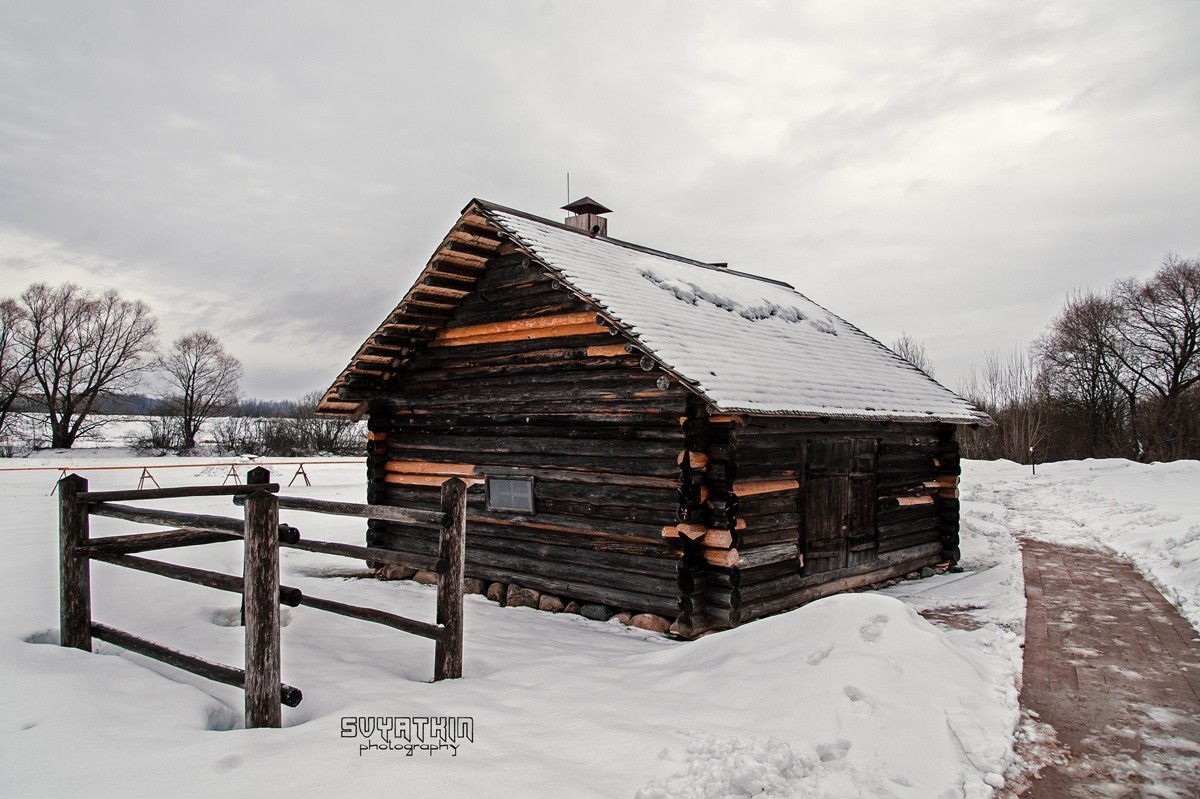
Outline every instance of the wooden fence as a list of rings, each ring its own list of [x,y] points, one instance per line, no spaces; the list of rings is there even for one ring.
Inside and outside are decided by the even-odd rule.
[[[460,677],[462,669],[466,483],[454,477],[442,484],[440,511],[432,511],[281,496],[267,469],[257,468],[248,473],[246,485],[200,486],[160,489],[90,492],[86,479],[74,473],[60,479],[60,645],[90,651],[95,638],[219,682],[244,688],[246,727],[280,727],[283,703],[294,708],[303,698],[299,689],[280,683],[280,605],[304,606],[383,625],[435,641],[434,680]],[[245,642],[245,669],[214,663],[94,621],[91,615],[90,566],[92,559],[243,595]],[[279,561],[280,546],[432,571],[438,574],[436,621],[432,624],[370,608],[304,595],[299,589],[280,585]],[[279,522],[280,509],[399,522],[436,529],[440,540],[437,557],[424,560],[389,550],[302,538],[297,528]],[[243,578],[141,557],[134,553],[227,541],[244,539]],[[186,513],[119,504],[123,501],[230,495],[244,510],[242,518]],[[89,517],[102,516],[173,528],[159,532],[90,538]]]

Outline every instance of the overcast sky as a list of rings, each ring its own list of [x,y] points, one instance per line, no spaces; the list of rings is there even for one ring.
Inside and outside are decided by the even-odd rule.
[[[687,3],[440,2],[436,3],[0,2],[0,296],[17,295],[34,280],[71,281],[147,300],[159,316],[164,343],[195,327],[209,328],[244,362],[247,395],[281,399],[326,386],[406,290],[467,201],[479,197],[558,219],[570,171],[572,196],[590,195],[611,208],[610,233],[618,238],[780,279],[887,343],[904,331],[925,342],[942,382],[956,388],[961,372],[988,351],[1026,345],[1042,331],[1072,290],[1151,273],[1166,253],[1200,254],[1200,2]]]

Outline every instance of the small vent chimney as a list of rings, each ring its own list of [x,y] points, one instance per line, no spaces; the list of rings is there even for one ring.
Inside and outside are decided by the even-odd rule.
[[[593,236],[607,236],[607,224],[608,220],[600,215],[611,211],[591,198],[586,196],[562,207],[573,215],[564,220],[566,225],[582,230]]]

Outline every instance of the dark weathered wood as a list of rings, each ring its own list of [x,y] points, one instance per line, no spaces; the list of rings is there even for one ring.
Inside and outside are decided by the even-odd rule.
[[[245,722],[247,728],[268,727],[281,727],[282,719],[278,691],[281,668],[280,658],[278,500],[273,494],[264,491],[246,496],[244,529],[245,545],[244,574],[246,679],[245,684]],[[260,485],[269,482],[269,471],[258,466],[247,475],[247,484]]]
[[[335,515],[375,519],[440,529],[445,521],[444,515],[439,512],[315,499],[291,496],[280,496],[278,500],[280,509],[307,510],[329,515]]]
[[[116,518],[139,523],[186,528],[208,531],[227,532],[240,535],[244,533],[244,521],[235,518],[202,514],[180,512],[105,503],[87,505],[88,511],[93,515]]]
[[[937,562],[940,551],[940,544],[926,544],[912,549],[880,554],[876,562],[854,565],[827,574],[807,575],[792,573],[772,580],[749,584],[744,581],[739,586],[743,602],[743,610],[747,610],[747,618],[755,617],[747,607],[775,600],[784,603],[792,596],[807,596],[791,608],[814,598],[879,582]],[[773,612],[783,608],[777,607]]]
[[[80,495],[78,500],[89,503],[177,498],[207,496],[244,495],[252,493],[256,490],[275,492],[280,490],[279,484],[268,484],[261,487],[245,485],[205,486],[193,486],[146,489],[87,492]]]
[[[91,556],[102,554],[115,555],[199,545],[237,540],[241,538],[237,534],[184,528],[151,533],[110,536],[92,539],[83,549]]]
[[[676,575],[664,571],[656,576],[628,570],[602,568],[591,558],[577,558],[574,562],[563,560],[556,561],[538,560],[523,554],[518,555],[475,547],[470,550],[469,559],[471,570],[493,567],[526,574],[533,579],[551,576],[559,579],[569,586],[604,586],[644,594],[651,594],[672,590],[676,582]],[[566,589],[565,595],[572,598],[577,595]]]
[[[246,673],[241,669],[216,663],[172,649],[121,630],[101,624],[91,624],[91,634],[98,639],[143,656],[148,657],[213,681],[241,688],[245,687]],[[297,707],[304,697],[299,689],[285,684],[277,684],[275,702],[291,707]]]
[[[406,436],[392,444],[394,450],[408,452],[430,450],[462,454],[468,451],[474,458],[478,453],[501,454],[549,454],[567,456],[580,456],[593,460],[603,458],[608,461],[615,457],[634,459],[648,458],[662,460],[665,468],[672,468],[678,452],[678,444],[670,441],[630,440],[615,440],[610,437],[599,438],[545,437],[503,435],[473,436],[457,430],[452,434],[439,435],[423,432],[417,435]]]
[[[234,593],[243,594],[244,582],[243,578],[218,572],[163,562],[131,555],[102,553],[96,553],[91,556],[94,560],[158,575],[178,580]],[[299,588],[280,586],[278,592],[278,601],[282,604],[294,607],[302,602],[302,594]]]
[[[58,483],[59,505],[60,595],[60,645],[90,651],[92,630],[91,624],[90,571],[89,560],[84,550],[89,540],[89,522],[86,504],[79,500],[79,496],[87,491],[88,481],[76,473],[63,477]]]
[[[439,554],[445,565],[438,573],[437,622],[444,634],[438,639],[435,657],[434,680],[458,678],[462,676],[463,654],[463,587],[466,539],[466,484],[456,477],[443,483],[441,490],[441,510],[447,518],[440,535]]]
[[[652,551],[649,547],[633,547],[626,551],[604,546],[603,542],[587,539],[580,541],[577,536],[564,536],[550,543],[533,540],[544,536],[529,536],[523,533],[520,538],[489,535],[490,530],[472,524],[468,532],[468,563],[477,550],[484,550],[544,561],[566,564],[586,563],[588,566],[641,574],[664,579],[675,579],[680,552],[661,546]]]
[[[550,514],[536,514],[532,516],[517,514],[506,514],[499,512],[488,512],[480,514],[468,512],[468,521],[473,525],[478,523],[529,529],[540,529],[569,532],[577,532],[585,535],[626,536],[644,542],[661,542],[662,523],[639,523],[589,519],[585,517],[561,516]]]
[[[348,617],[375,623],[434,640],[439,640],[442,636],[442,629],[437,625],[419,621],[375,609],[352,605],[331,600],[305,595],[301,602],[304,606]]]
[[[330,542],[302,539],[295,542],[281,542],[281,546],[288,548],[347,557],[373,562],[398,565],[432,571],[440,571],[441,565],[439,558],[407,555],[386,549]]]

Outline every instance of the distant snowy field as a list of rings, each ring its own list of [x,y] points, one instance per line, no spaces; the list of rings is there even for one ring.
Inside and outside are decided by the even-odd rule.
[[[430,684],[433,646],[425,640],[306,608],[284,609],[283,678],[305,692],[301,706],[284,710],[285,730],[241,730],[241,693],[102,644],[95,655],[51,646],[57,636],[56,471],[0,471],[5,552],[0,561],[0,796],[299,796],[398,793],[421,796],[644,797],[989,797],[1012,762],[1024,605],[1016,533],[1105,547],[1130,554],[1197,621],[1200,543],[1200,507],[1193,498],[1200,463],[1149,466],[1109,461],[1042,466],[1036,478],[1014,463],[969,463],[964,478],[964,572],[900,584],[884,592],[844,595],[688,644],[619,624],[497,606],[477,596],[467,597],[465,679]],[[235,595],[93,563],[93,616],[101,621],[210,659],[240,666],[242,646]],[[308,593],[432,620],[434,590],[413,584],[366,580],[358,562],[284,549],[283,581]],[[98,489],[135,487],[140,473],[97,468],[146,463],[162,485],[221,483],[228,459],[142,458],[107,448],[0,461],[0,469],[41,466],[78,468]],[[470,716],[475,737],[450,753],[359,752],[360,740],[340,737],[341,719],[350,716]],[[362,501],[363,467],[313,460],[306,468],[315,485],[288,490],[305,496]],[[162,552],[150,556],[234,574],[241,570],[237,543]],[[312,537],[361,542],[362,522],[285,512],[284,518]],[[163,507],[236,515],[227,499],[156,502]],[[136,525],[96,517],[92,535],[134,532]],[[295,467],[279,466],[275,478],[286,483]]]

